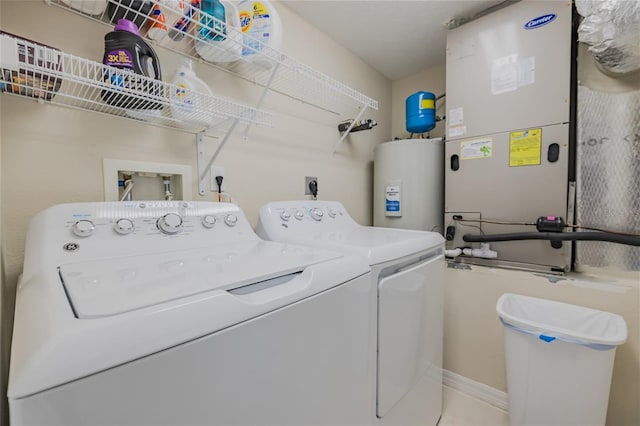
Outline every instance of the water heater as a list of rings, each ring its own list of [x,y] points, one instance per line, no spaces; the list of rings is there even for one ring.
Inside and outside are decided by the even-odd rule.
[[[444,144],[441,138],[435,139],[414,139],[396,140],[380,144],[376,147],[374,155],[374,222],[374,226],[443,232],[444,180]]]

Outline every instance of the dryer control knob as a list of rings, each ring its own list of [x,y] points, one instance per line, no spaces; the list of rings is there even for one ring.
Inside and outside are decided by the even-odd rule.
[[[288,211],[285,210],[281,212],[280,217],[283,221],[289,221],[291,217],[291,213]]]
[[[124,218],[122,218],[117,220],[114,226],[114,230],[119,234],[124,235],[129,234],[134,231],[135,227],[135,226],[132,220]]]
[[[232,227],[236,225],[238,220],[237,216],[233,215],[234,214],[230,214],[226,216],[224,220],[226,225]]]
[[[216,220],[215,216],[211,215],[205,215],[202,219],[202,224],[205,228],[209,229],[213,228],[216,222]]]
[[[304,210],[297,210],[294,215],[297,220],[302,220],[304,218],[305,214]]]
[[[328,215],[332,218],[335,218],[337,214],[337,210],[333,209],[329,209],[328,211]]]
[[[322,210],[318,208],[314,208],[310,211],[310,216],[315,220],[317,221],[321,221],[323,217],[324,214]]]
[[[173,213],[168,213],[163,216],[157,220],[157,226],[160,231],[166,234],[170,235],[179,233],[183,227],[183,221],[182,217],[177,214]]]
[[[72,229],[73,234],[80,237],[87,237],[93,234],[95,230],[95,226],[93,222],[89,220],[83,220],[79,220],[73,224]]]

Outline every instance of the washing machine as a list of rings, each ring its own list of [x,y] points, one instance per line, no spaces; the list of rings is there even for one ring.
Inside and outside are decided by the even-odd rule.
[[[364,424],[370,420],[364,413],[373,405],[367,394],[373,383],[374,360],[369,353],[375,344],[375,330],[371,323],[376,311],[376,292],[371,282],[370,267],[363,259],[332,251],[265,241],[257,237],[240,209],[233,204],[199,202],[134,202],[62,204],[47,209],[32,218],[27,236],[24,269],[17,292],[8,392],[11,424],[106,425],[243,425]]]
[[[443,302],[444,258],[444,239],[439,233],[363,226],[355,222],[339,201],[289,201],[269,203],[260,209],[257,234],[267,240],[300,244],[362,256],[372,268],[372,281],[378,293],[378,308],[374,324],[376,330],[375,371],[375,386],[371,388],[370,396],[374,402],[374,408],[370,413],[372,424],[396,425],[436,425],[440,417],[442,406]]]

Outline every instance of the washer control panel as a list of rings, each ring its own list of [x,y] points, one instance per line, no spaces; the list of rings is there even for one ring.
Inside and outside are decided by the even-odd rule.
[[[40,224],[32,233],[31,238],[39,244],[51,242],[62,249],[61,253],[74,256],[79,259],[78,253],[88,253],[104,255],[113,253],[117,255],[155,250],[177,250],[194,247],[208,246],[213,243],[220,244],[242,240],[259,240],[243,213],[236,205],[228,203],[175,201],[133,201],[131,202],[107,202],[60,204],[41,212],[37,219]]]

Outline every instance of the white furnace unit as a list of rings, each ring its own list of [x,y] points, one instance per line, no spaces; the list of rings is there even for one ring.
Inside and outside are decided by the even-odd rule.
[[[535,221],[542,216],[563,217],[566,223],[571,223],[570,182],[573,167],[571,138],[572,134],[572,6],[571,2],[545,1],[521,1],[449,31],[447,38],[446,88],[445,203],[444,227],[448,232],[448,248],[471,246],[461,239],[464,234],[482,235],[535,232]],[[564,271],[571,266],[571,243],[566,241],[558,248],[543,240],[492,242],[492,249],[497,251],[498,262],[508,265],[527,265],[536,269]]]

